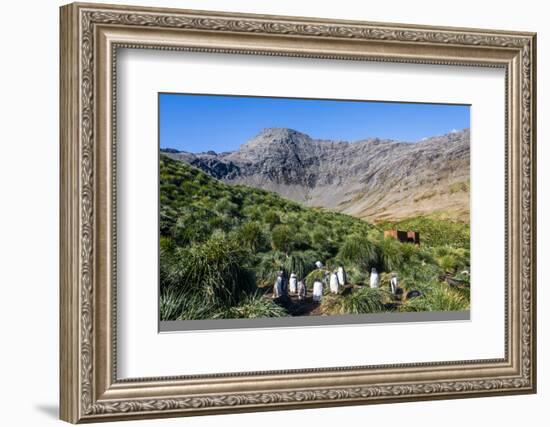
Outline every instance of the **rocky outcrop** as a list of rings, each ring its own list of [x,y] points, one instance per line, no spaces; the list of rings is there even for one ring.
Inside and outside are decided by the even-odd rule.
[[[219,153],[212,152],[196,153],[165,151],[165,155],[188,163],[227,183],[248,185],[276,192],[283,196],[310,206],[327,208],[371,220],[400,219],[416,215],[435,214],[465,221],[469,220],[470,134],[468,129],[426,139],[413,143],[401,142],[372,138],[355,142],[317,140],[295,130],[283,128],[268,128],[233,152]]]

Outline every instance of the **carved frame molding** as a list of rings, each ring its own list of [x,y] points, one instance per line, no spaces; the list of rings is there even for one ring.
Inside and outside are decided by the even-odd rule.
[[[536,390],[535,281],[536,256],[535,113],[535,34],[510,32],[253,15],[84,4],[73,4],[61,7],[61,167],[61,345],[61,419],[74,422],[201,414],[490,395],[504,393],[532,393]],[[117,381],[116,374],[116,283],[116,221],[114,173],[117,164],[114,143],[116,124],[116,49],[121,47],[309,57],[321,58],[504,67],[507,73],[507,177],[507,267],[506,356],[503,360],[452,362],[373,367],[361,367],[217,375]],[[289,379],[299,386],[284,386]]]

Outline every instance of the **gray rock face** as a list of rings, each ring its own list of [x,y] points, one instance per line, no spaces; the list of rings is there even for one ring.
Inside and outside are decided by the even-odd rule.
[[[282,128],[265,129],[234,152],[220,153],[195,153],[164,151],[165,155],[188,163],[229,184],[242,184],[277,192],[282,196],[310,206],[327,208],[371,220],[398,219],[419,215],[432,214],[469,221],[470,134],[468,129],[430,138],[414,143],[399,142],[374,138],[354,142],[317,140],[295,130]]]

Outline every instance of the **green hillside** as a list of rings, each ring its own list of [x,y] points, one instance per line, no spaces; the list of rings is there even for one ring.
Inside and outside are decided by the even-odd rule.
[[[312,285],[311,277],[318,273],[314,262],[321,261],[329,268],[344,265],[351,285],[340,295],[327,295],[320,306],[308,314],[337,314],[400,310],[460,310],[469,308],[469,286],[454,287],[442,281],[444,275],[455,276],[464,270],[469,270],[469,247],[459,242],[448,246],[437,239],[437,245],[423,244],[419,247],[383,238],[383,228],[347,215],[304,207],[270,192],[243,186],[229,186],[186,164],[160,155],[160,244],[161,320],[285,316],[297,313],[289,309],[289,305],[274,301],[268,295],[279,270],[296,273],[300,279],[310,277],[306,280],[309,292]],[[397,272],[403,290],[421,290],[421,297],[397,304],[388,293],[389,272]],[[368,273],[373,266],[381,273],[381,289],[368,289]],[[460,284],[468,282],[466,277],[461,277]]]

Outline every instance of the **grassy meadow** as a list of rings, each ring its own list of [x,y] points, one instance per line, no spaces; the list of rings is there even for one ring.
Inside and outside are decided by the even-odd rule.
[[[372,224],[352,216],[306,207],[283,198],[274,193],[248,187],[227,185],[186,164],[160,155],[160,320],[212,319],[274,317],[297,315],[332,315],[374,313],[388,311],[444,311],[469,309],[469,224],[422,216],[397,223]],[[270,296],[279,270],[283,270],[288,278],[292,271],[301,279],[305,278],[309,297],[313,283],[324,272],[315,267],[315,261],[321,261],[329,270],[341,265],[346,269],[349,284],[338,294],[325,293],[320,304],[308,302],[298,311],[292,301],[280,301]],[[383,230],[391,228],[420,231],[420,246],[384,238]],[[388,289],[391,272],[398,274],[402,297],[397,299]],[[381,274],[380,288],[370,289],[369,273],[374,266]],[[403,296],[415,289],[421,295],[409,300]]]

